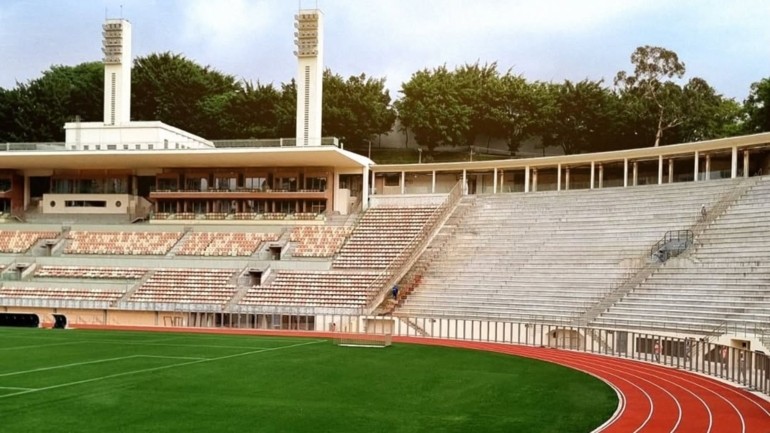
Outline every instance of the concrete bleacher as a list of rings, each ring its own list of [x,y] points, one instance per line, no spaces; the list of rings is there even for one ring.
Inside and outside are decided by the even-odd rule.
[[[651,246],[670,230],[688,229],[698,221],[701,204],[711,208],[738,185],[738,181],[711,181],[696,183],[682,183],[626,188],[479,196],[440,254],[426,268],[416,288],[396,310],[395,314],[491,318],[568,322],[577,318],[646,264]]]
[[[350,227],[334,226],[300,226],[293,228],[290,234],[290,241],[296,244],[291,254],[296,257],[331,257],[339,251],[352,230]]]
[[[766,326],[770,318],[770,202],[770,178],[763,178],[696,239],[695,248],[690,254],[668,261],[656,272],[592,323],[603,326],[633,325],[659,329],[677,327],[708,332],[721,327],[740,326]]]
[[[332,263],[334,268],[374,268],[381,269],[387,267],[422,231],[431,221],[437,210],[438,206],[416,206],[400,207],[385,206],[370,209],[365,213]]]
[[[264,233],[258,232],[191,232],[185,236],[183,243],[176,254],[180,255],[203,256],[249,256],[254,254],[263,242],[270,242],[278,240],[281,234],[268,232]]]
[[[65,254],[112,255],[166,255],[182,236],[183,232],[127,231],[104,232],[100,231],[72,231],[67,234],[68,243],[64,251]]]
[[[128,298],[128,302],[169,303],[226,304],[236,293],[237,287],[233,280],[237,272],[235,269],[215,269],[164,268],[155,270]]]
[[[375,294],[380,287],[371,285],[380,273],[375,271],[332,271],[279,271],[271,284],[251,287],[241,301],[239,305],[298,307],[313,307],[335,309],[354,309],[364,307],[369,299]]]

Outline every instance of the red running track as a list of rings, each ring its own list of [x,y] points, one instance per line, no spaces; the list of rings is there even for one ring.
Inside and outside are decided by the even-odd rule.
[[[608,356],[548,348],[456,340],[430,339],[415,337],[393,337],[393,341],[407,343],[463,348],[502,353],[536,359],[563,365],[592,375],[604,381],[614,388],[618,395],[619,405],[614,415],[595,431],[605,433],[665,433],[669,432],[700,433],[770,433],[770,402],[753,393],[698,374],[659,365]],[[81,329],[101,329],[204,333],[332,338],[340,335],[335,333],[292,331],[277,331],[211,328],[181,328],[102,326],[91,326],[79,325]]]

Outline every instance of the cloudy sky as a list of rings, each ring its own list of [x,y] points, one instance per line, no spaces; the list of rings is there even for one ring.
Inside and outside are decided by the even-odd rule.
[[[361,73],[386,78],[392,96],[396,97],[400,84],[418,69],[475,62],[497,62],[501,71],[509,69],[531,80],[557,81],[604,78],[609,84],[618,70],[631,70],[629,55],[639,45],[657,45],[675,51],[687,67],[686,78],[698,76],[706,79],[718,92],[742,102],[748,93],[750,84],[770,75],[770,5],[764,0],[573,0],[253,0],[1,0],[0,5],[0,87],[9,88],[38,76],[53,64],[71,65],[101,59],[101,25],[106,16],[127,18],[132,23],[134,56],[170,51],[244,80],[278,84],[292,79],[297,64],[293,54],[293,16],[299,7],[323,9],[325,20],[325,66],[344,76]]]

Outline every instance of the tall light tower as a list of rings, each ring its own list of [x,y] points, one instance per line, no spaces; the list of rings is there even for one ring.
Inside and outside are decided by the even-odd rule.
[[[296,132],[297,146],[316,146],[321,144],[322,98],[323,58],[323,13],[317,9],[301,10],[295,16],[295,43],[298,48],[294,52],[298,59],[297,92],[297,115]]]
[[[131,68],[132,64],[131,49],[131,25],[129,21],[122,19],[107,19],[103,26],[104,79],[104,124],[113,126],[130,123],[131,83]]]

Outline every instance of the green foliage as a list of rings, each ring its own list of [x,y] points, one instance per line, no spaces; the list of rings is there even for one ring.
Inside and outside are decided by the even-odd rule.
[[[412,132],[420,145],[426,147],[431,154],[437,146],[455,146],[465,144],[471,128],[472,108],[462,104],[463,98],[463,91],[459,87],[454,74],[443,66],[432,70],[425,69],[414,73],[409,81],[402,84],[402,98],[395,103],[401,122],[401,127]]]
[[[550,113],[550,117],[542,135],[544,143],[549,146],[558,146],[562,148],[565,154],[571,154],[603,150],[609,150],[615,141],[613,126],[615,122],[614,114],[618,111],[618,101],[615,95],[602,85],[602,81],[591,81],[586,79],[575,84],[568,80],[561,84],[549,85],[554,108]]]
[[[522,76],[515,76],[508,73],[501,78],[502,89],[501,104],[495,107],[495,118],[499,121],[502,132],[500,137],[506,139],[510,153],[514,153],[523,142],[534,137],[542,137],[548,134],[556,115],[557,106],[551,90],[552,86],[542,82],[528,83]]]
[[[52,66],[50,70],[44,71],[41,77],[25,83],[19,83],[15,89],[1,91],[0,96],[0,113],[3,119],[0,134],[6,141],[36,142],[51,141],[64,141],[63,123],[79,119],[83,121],[92,121],[101,119],[103,114],[103,67],[101,62],[91,62],[73,66]]]
[[[168,432],[191,431],[241,432],[503,432],[589,432],[611,416],[617,405],[617,395],[608,385],[586,374],[554,364],[507,355],[459,349],[402,344],[383,349],[340,348],[324,340],[241,336],[85,331],[53,332],[49,330],[4,328],[1,332],[3,386],[0,390],[4,433],[48,431],[52,429],[68,432]],[[38,389],[17,396],[14,388]]]
[[[338,137],[346,145],[358,146],[372,139],[377,135],[387,133],[392,129],[396,116],[391,104],[389,92],[385,87],[385,79],[368,77],[364,74],[349,77],[345,79],[327,69],[324,73],[323,80],[323,114],[322,135]]]
[[[619,94],[626,109],[625,122],[619,125],[632,147],[644,146],[651,141],[656,145],[694,141],[724,137],[735,134],[738,130],[740,111],[736,102],[719,94],[702,78],[693,78],[683,85],[677,83],[672,79],[684,77],[685,66],[674,52],[661,47],[643,46],[636,49],[630,59],[635,68],[633,75],[621,71],[616,75],[615,83],[619,88]]]
[[[744,127],[745,133],[757,133],[770,131],[770,78],[764,78],[757,82],[752,83],[749,96],[744,102],[743,107],[746,117],[746,121]]]
[[[218,120],[210,116],[227,111],[230,100],[239,89],[235,78],[221,73],[208,67],[203,67],[179,54],[166,52],[137,58],[132,69],[132,120],[157,120],[210,139],[228,138],[229,132],[220,130]]]
[[[271,85],[254,84],[249,82],[241,82],[235,91],[212,96],[202,101],[202,108],[205,114],[215,123],[218,136],[234,139],[246,139],[275,138],[278,122],[276,109],[281,97],[281,93]]]
[[[425,160],[433,160],[435,148],[489,145],[492,140],[503,140],[513,154],[524,141],[541,138],[542,145],[555,145],[570,153],[612,150],[708,139],[770,130],[770,78],[754,83],[743,107],[717,93],[705,80],[695,77],[681,85],[678,80],[684,76],[685,66],[674,52],[661,47],[641,46],[630,56],[634,71],[617,73],[614,92],[607,89],[601,81],[565,82],[561,84],[530,82],[521,76],[499,71],[496,63],[462,65],[451,71],[444,66],[418,71],[401,87],[401,98],[393,103],[383,78],[355,75],[345,78],[328,70],[324,72],[323,135],[339,137],[349,148],[357,148],[391,130],[398,114],[401,130],[411,132],[421,147],[426,148]],[[242,81],[169,52],[136,58],[132,74],[132,118],[136,120],[159,120],[210,139],[233,139],[294,137],[296,120],[296,85],[293,79],[278,86]],[[7,90],[0,88],[0,141],[63,141],[63,123],[74,120],[101,121],[103,113],[103,67],[100,61],[73,66],[53,66],[40,77]]]

